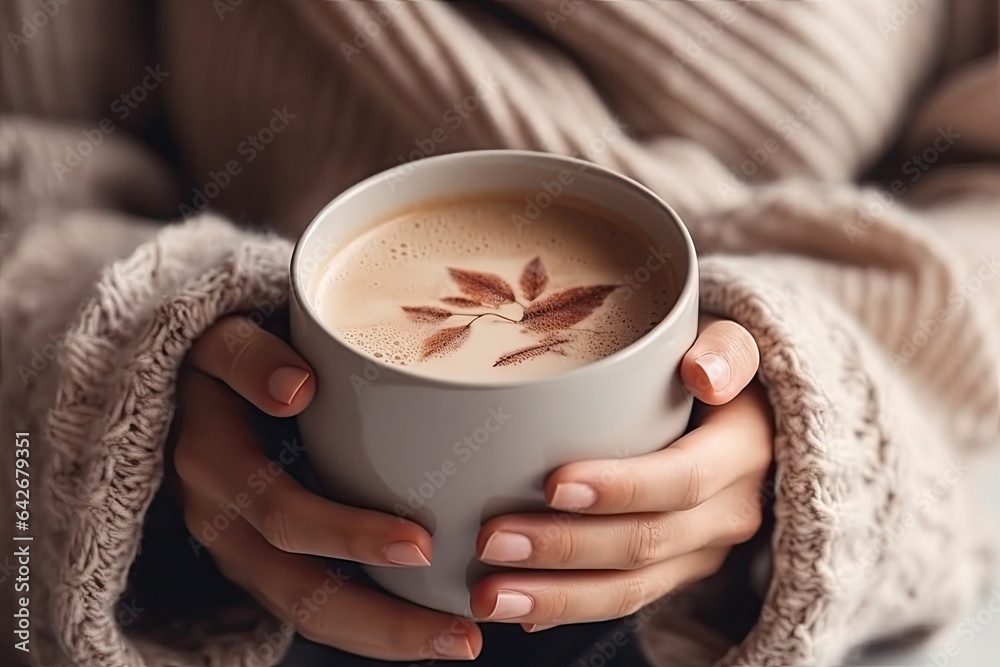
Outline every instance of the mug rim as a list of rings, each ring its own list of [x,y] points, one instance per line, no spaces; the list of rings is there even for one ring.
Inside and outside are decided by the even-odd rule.
[[[495,381],[459,380],[440,377],[413,370],[408,366],[393,365],[347,343],[336,331],[325,324],[304,294],[305,289],[298,279],[298,266],[312,235],[317,231],[335,208],[351,197],[387,181],[400,166],[395,166],[372,175],[344,190],[322,208],[305,228],[295,243],[289,266],[290,289],[293,297],[314,324],[336,344],[371,363],[382,373],[398,374],[426,385],[469,390],[508,389],[541,385],[549,382],[570,380],[587,373],[596,373],[642,351],[668,332],[697,295],[699,287],[697,253],[690,233],[678,214],[652,190],[628,176],[587,160],[547,152],[511,149],[486,149],[451,153],[423,158],[408,164],[414,169],[420,169],[431,163],[442,163],[505,157],[544,161],[585,170],[601,178],[623,184],[657,208],[663,211],[679,233],[689,260],[684,283],[668,313],[648,332],[625,347],[599,359],[563,372],[535,378]]]

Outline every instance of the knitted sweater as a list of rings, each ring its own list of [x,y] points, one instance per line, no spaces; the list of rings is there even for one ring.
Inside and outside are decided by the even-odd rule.
[[[5,509],[14,493],[15,432],[30,445],[30,565],[30,593],[3,585],[0,627],[9,650],[12,613],[30,596],[30,654],[12,649],[12,660],[85,667],[276,664],[289,641],[273,619],[244,598],[190,597],[204,618],[172,617],[167,600],[134,596],[149,562],[171,543],[169,503],[162,524],[158,512],[174,403],[176,372],[193,340],[223,314],[279,306],[285,297],[290,243],[325,202],[362,177],[427,155],[479,148],[527,148],[580,156],[621,171],[651,187],[681,212],[702,256],[702,307],[746,326],[762,350],[760,374],[776,415],[775,475],[760,496],[770,515],[764,539],[771,556],[761,600],[755,599],[744,568],[732,568],[653,605],[636,618],[646,650],[656,665],[747,667],[831,666],[867,643],[926,636],[969,608],[988,582],[990,547],[969,480],[978,453],[1000,441],[1000,220],[1000,74],[996,59],[996,5],[988,0],[877,0],[804,3],[537,0],[509,3],[172,0],[146,5],[130,0],[67,3],[15,0],[0,5],[0,433],[5,440],[0,487]],[[133,136],[151,136],[150,127],[169,130],[171,166]],[[157,576],[183,582],[188,561],[178,560]],[[4,510],[2,539],[9,545],[15,518]],[[17,557],[9,556],[2,573],[13,580]]]

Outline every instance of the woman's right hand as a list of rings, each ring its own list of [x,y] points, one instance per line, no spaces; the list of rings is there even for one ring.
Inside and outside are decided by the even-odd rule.
[[[265,456],[250,423],[250,410],[258,409],[274,417],[292,417],[309,405],[315,390],[315,380],[306,362],[282,340],[236,315],[217,322],[195,343],[182,370],[178,390],[179,433],[174,458],[188,528],[212,556],[221,572],[248,592],[271,613],[310,640],[364,656],[385,660],[472,659],[481,651],[482,637],[475,623],[413,605],[336,576],[323,558],[336,558],[371,564],[406,567],[428,566],[433,554],[431,536],[416,523],[378,512],[344,506],[310,493]],[[231,516],[235,505],[240,515],[221,530],[205,531],[226,508]]]

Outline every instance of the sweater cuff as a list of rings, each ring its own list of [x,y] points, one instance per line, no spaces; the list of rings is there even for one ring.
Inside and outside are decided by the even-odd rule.
[[[192,342],[219,318],[235,312],[256,312],[265,318],[287,301],[289,242],[277,238],[242,232],[220,219],[204,217],[166,228],[126,259],[109,266],[98,283],[95,297],[87,304],[64,343],[55,402],[48,419],[48,480],[42,500],[45,513],[38,538],[39,580],[47,582],[34,603],[41,616],[36,633],[40,664],[71,664],[83,667],[158,665],[238,665],[276,662],[292,637],[254,605],[214,620],[212,628],[184,627],[175,632],[184,642],[164,638],[161,627],[156,640],[141,633],[143,608],[129,603],[127,580],[140,546],[144,520],[163,478],[164,448],[173,414],[177,372]]]
[[[770,581],[763,599],[737,637],[724,631],[733,627],[733,585],[748,587],[747,581],[719,583],[734,571],[733,557],[718,575],[658,603],[661,608],[645,637],[659,655],[675,655],[684,666],[751,667],[824,666],[840,664],[851,650],[867,644],[933,632],[973,605],[990,574],[990,549],[983,531],[975,529],[982,517],[969,495],[971,461],[960,458],[946,432],[920,408],[904,378],[893,371],[883,350],[822,292],[801,281],[793,283],[761,258],[714,257],[702,261],[702,308],[738,322],[751,332],[761,351],[760,379],[767,389],[776,421],[774,484],[761,490],[760,498],[771,505],[773,526],[762,535],[770,541]],[[758,554],[741,553],[747,562],[760,561]],[[753,567],[741,566],[747,576]]]
[[[723,667],[783,667],[790,664],[833,665],[852,647],[941,624],[972,603],[989,570],[982,535],[971,528],[976,514],[960,483],[969,462],[949,457],[948,438],[918,408],[871,339],[817,290],[788,282],[754,258],[712,258],[702,262],[702,307],[744,324],[761,347],[761,379],[771,398],[776,422],[771,581],[754,627],[731,649],[712,632],[700,646],[702,657]],[[287,241],[241,233],[222,221],[204,218],[170,228],[104,273],[95,296],[66,340],[56,401],[49,419],[51,482],[44,498],[48,510],[40,538],[40,568],[51,585],[43,594],[39,655],[47,665],[61,662],[83,666],[195,664],[238,665],[280,657],[290,638],[267,615],[253,608],[204,632],[184,627],[187,648],[129,632],[118,606],[140,544],[143,520],[162,479],[163,449],[172,415],[177,371],[192,341],[220,317],[239,311],[269,312],[287,298]],[[661,644],[683,636],[688,650],[697,634],[691,627],[670,624],[670,610],[682,608],[712,583],[711,579],[666,601],[653,633]],[[711,605],[700,615],[713,625]]]

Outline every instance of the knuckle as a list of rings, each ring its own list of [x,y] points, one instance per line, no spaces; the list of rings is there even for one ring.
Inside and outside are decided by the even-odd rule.
[[[244,359],[248,358],[248,352],[259,343],[264,340],[262,336],[251,333],[247,337],[236,340],[231,339],[226,342],[227,350],[230,354],[231,361],[227,369],[230,378],[235,378],[240,369],[241,363]]]
[[[664,519],[660,517],[639,519],[628,529],[627,546],[627,554],[626,565],[628,569],[637,569],[658,561],[661,553],[666,527]]]
[[[617,490],[614,494],[618,502],[618,506],[621,510],[626,511],[638,507],[641,497],[640,483],[635,474],[622,474],[615,477],[613,481]]]
[[[558,566],[567,566],[576,561],[579,551],[577,541],[574,537],[572,532],[567,526],[559,526],[545,532],[540,539],[533,539],[534,553],[529,556],[529,561],[533,560]]]
[[[380,562],[384,557],[384,550],[376,545],[386,544],[390,540],[371,534],[373,527],[369,524],[355,524],[349,523],[337,529],[339,549],[343,552],[342,557],[348,560],[359,562]]]
[[[686,479],[685,486],[680,499],[680,510],[689,510],[695,508],[703,502],[706,487],[704,470],[698,462],[690,457],[685,457],[686,469],[685,475]]]
[[[627,616],[634,613],[640,609],[648,602],[647,598],[649,586],[644,578],[640,576],[634,576],[627,579],[622,587],[620,596],[615,614],[616,618]]]
[[[286,508],[281,504],[270,501],[264,505],[260,523],[259,532],[270,545],[282,551],[295,553],[295,545],[292,540],[292,536],[290,515]]]
[[[544,603],[542,606],[547,607],[540,615],[556,621],[563,621],[569,619],[572,606],[572,593],[569,587],[563,586],[554,586],[546,591]]]

